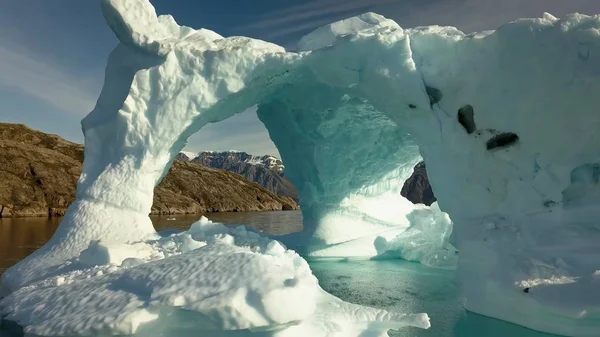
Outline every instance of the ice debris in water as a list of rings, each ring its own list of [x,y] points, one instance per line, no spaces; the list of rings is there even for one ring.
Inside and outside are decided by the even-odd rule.
[[[388,240],[383,237],[378,237],[375,242],[375,246],[380,253],[376,258],[401,258],[410,261],[416,261],[428,266],[445,269],[455,269],[458,262],[458,251],[448,242],[452,229],[452,223],[447,214],[440,211],[436,201],[429,207],[422,205],[406,216],[410,221],[411,227],[399,235]]]

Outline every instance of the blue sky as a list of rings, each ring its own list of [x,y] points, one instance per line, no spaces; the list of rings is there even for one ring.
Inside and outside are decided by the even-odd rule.
[[[80,126],[80,121],[93,107],[102,85],[106,60],[117,41],[103,19],[97,0],[0,0],[0,122],[23,123],[45,132],[56,133],[72,141],[83,142]],[[500,24],[521,17],[539,17],[545,11],[558,16],[573,12],[592,14],[600,13],[600,1],[596,0],[314,0],[308,1],[287,0],[152,0],[158,14],[171,14],[181,24],[196,28],[208,28],[224,36],[243,35],[266,40],[292,48],[301,36],[324,24],[368,11],[373,11],[393,19],[404,27],[435,24],[455,26],[467,32],[496,28]],[[258,154],[278,154],[263,126],[251,110],[217,124],[209,125],[191,138],[187,151],[236,149]]]

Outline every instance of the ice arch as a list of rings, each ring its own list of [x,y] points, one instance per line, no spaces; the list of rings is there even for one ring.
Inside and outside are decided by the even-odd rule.
[[[450,27],[432,27],[404,30],[391,20],[371,13],[324,27],[300,41],[302,53],[289,53],[277,45],[241,37],[223,38],[214,32],[178,26],[170,16],[157,16],[147,2],[107,0],[102,3],[107,21],[121,42],[109,59],[104,87],[95,108],[83,121],[86,159],[76,198],[54,238],[45,247],[7,272],[3,283],[15,288],[38,279],[54,264],[76,255],[93,239],[127,242],[155,234],[148,216],[152,200],[152,190],[188,137],[204,125],[221,120],[254,105],[287,163],[292,181],[300,188],[307,229],[289,241],[314,253],[348,255],[362,247],[370,247],[358,254],[373,254],[373,242],[380,234],[390,239],[403,230],[403,211],[393,212],[394,191],[420,154],[427,162],[428,172],[441,208],[450,214],[455,224],[455,241],[461,256],[457,272],[470,310],[545,331],[586,337],[596,332],[600,299],[591,295],[600,270],[596,205],[569,192],[585,184],[585,191],[598,189],[594,179],[576,179],[580,170],[600,162],[599,104],[600,74],[600,18],[573,14],[562,20],[550,16],[510,23],[493,32],[468,35]],[[364,238],[370,245],[338,245]],[[356,160],[342,157],[344,151]]]

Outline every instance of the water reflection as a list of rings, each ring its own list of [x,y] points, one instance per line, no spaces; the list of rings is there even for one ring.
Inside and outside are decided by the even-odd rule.
[[[206,217],[215,222],[219,222],[228,225],[247,225],[265,233],[281,235],[301,230],[302,226],[302,215],[300,211],[274,211],[272,212],[238,212],[216,213],[205,214]],[[200,215],[172,215],[168,216],[152,216],[151,218],[155,228],[158,230],[172,229],[187,230],[191,224],[199,219]]]
[[[58,227],[61,218],[2,218],[0,221],[0,274],[23,258],[32,253],[48,241]]]
[[[49,240],[57,228],[62,218],[0,218],[0,275],[8,268],[35,251]],[[302,226],[302,215],[300,211],[248,212],[226,213],[212,213],[204,215],[213,221],[223,223],[227,225],[235,225],[246,224],[266,233],[275,234],[284,234],[300,230]],[[156,230],[174,229],[187,230],[191,224],[199,219],[201,215],[181,215],[171,216],[150,216]]]

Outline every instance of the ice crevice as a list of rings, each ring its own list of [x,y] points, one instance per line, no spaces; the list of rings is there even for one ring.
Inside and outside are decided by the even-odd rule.
[[[81,121],[85,139],[85,159],[76,197],[53,238],[42,248],[4,273],[2,284],[6,297],[0,301],[0,312],[32,333],[47,335],[86,334],[95,331],[151,334],[153,330],[177,328],[191,315],[200,323],[188,328],[217,336],[235,333],[269,336],[359,336],[367,331],[385,336],[386,330],[404,325],[429,326],[427,315],[406,316],[348,304],[323,292],[303,257],[403,258],[442,268],[454,268],[469,310],[539,330],[571,336],[593,336],[598,330],[600,299],[593,297],[600,269],[599,186],[595,163],[600,163],[600,94],[600,18],[574,14],[558,19],[548,14],[536,19],[521,19],[491,31],[467,35],[452,27],[433,26],[408,29],[372,12],[323,26],[299,41],[299,52],[289,52],[275,44],[244,37],[223,37],[212,31],[181,26],[169,15],[158,16],[146,0],[102,0],[102,9],[107,22],[120,42],[108,59],[103,88],[93,111]],[[154,189],[190,136],[207,124],[221,121],[254,106],[286,164],[286,175],[300,191],[303,231],[269,239],[242,228],[231,229],[202,220],[186,232],[160,237],[148,219]],[[423,159],[438,202],[430,207],[412,204],[399,194],[415,163]],[[147,284],[146,292],[137,294],[134,285]],[[41,311],[59,298],[62,305]],[[245,276],[233,275],[247,264]],[[73,319],[83,311],[90,320]],[[107,316],[92,315],[101,308]]]

